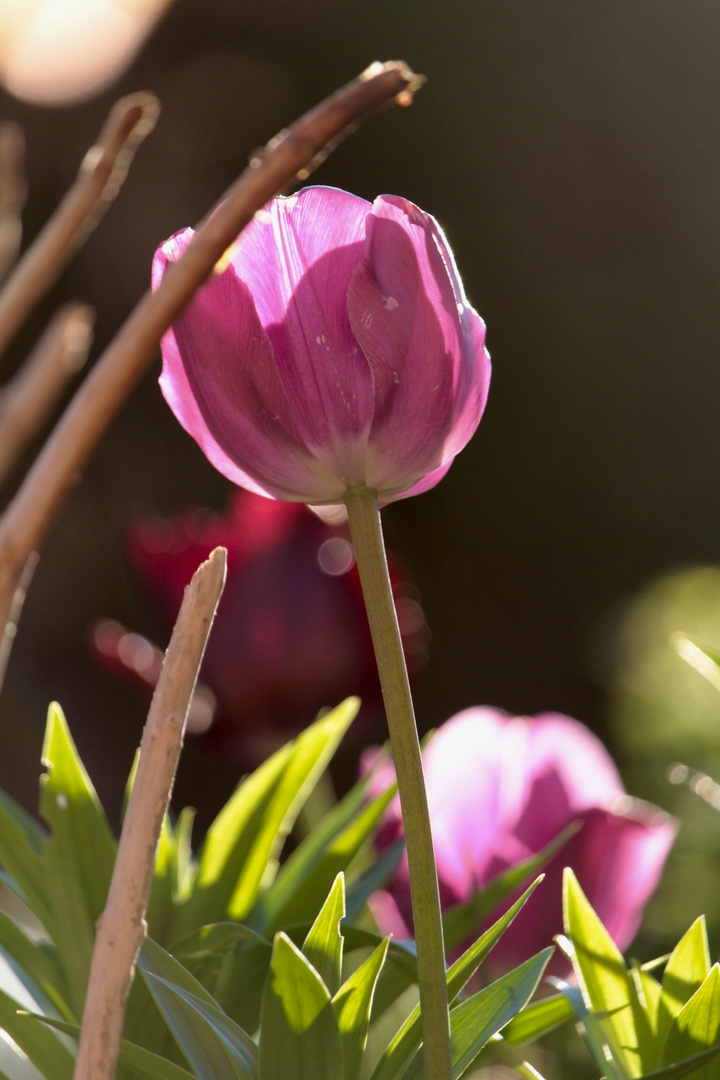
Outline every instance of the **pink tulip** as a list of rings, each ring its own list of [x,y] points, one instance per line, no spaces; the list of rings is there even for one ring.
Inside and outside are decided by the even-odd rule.
[[[557,713],[516,719],[492,708],[471,708],[453,717],[431,738],[423,757],[443,908],[465,901],[508,868],[540,850],[573,821],[583,822],[582,828],[547,865],[545,879],[491,955],[498,968],[512,967],[552,943],[553,936],[562,932],[562,867],[572,866],[586,895],[620,948],[625,949],[637,931],[645,905],[657,885],[677,830],[676,821],[658,808],[626,795],[615,765],[600,741],[581,723]],[[412,936],[407,865],[403,863],[387,889],[373,897],[373,910],[382,932],[404,937]],[[402,833],[399,807],[394,805],[385,823],[381,843],[388,843]],[[387,784],[388,766],[376,780],[376,787]],[[370,766],[372,750],[363,765]]]
[[[273,199],[251,222],[228,253],[227,264],[197,294],[163,339],[161,388],[174,413],[216,467],[234,483],[272,498],[318,504],[340,503],[347,489],[363,485],[376,491],[382,504],[436,485],[475,431],[485,406],[490,374],[483,322],[467,302],[450,250],[436,221],[403,198],[381,195],[373,204],[334,188],[309,187],[290,197]],[[152,280],[157,286],[168,264],[179,259],[195,234],[186,228],[157,249]]]

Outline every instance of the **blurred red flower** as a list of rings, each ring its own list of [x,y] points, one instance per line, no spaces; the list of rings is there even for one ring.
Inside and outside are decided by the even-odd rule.
[[[209,727],[206,740],[227,755],[244,760],[261,756],[310,722],[321,708],[333,706],[352,693],[364,701],[359,720],[365,732],[382,716],[380,688],[353,550],[345,526],[328,524],[302,504],[279,502],[239,489],[225,515],[198,510],[172,519],[147,518],[131,530],[129,544],[131,561],[169,633],[179,610],[184,590],[200,562],[219,544],[228,549],[228,577],[201,670],[202,683],[188,728],[196,732]],[[94,627],[93,649],[106,665],[154,687],[163,657],[155,645],[107,619]],[[411,670],[416,671],[423,665],[429,635],[415,589],[392,559],[391,574],[406,655]]]

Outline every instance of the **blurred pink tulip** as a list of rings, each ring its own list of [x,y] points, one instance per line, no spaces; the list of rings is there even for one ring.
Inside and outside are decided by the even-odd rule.
[[[200,673],[203,684],[200,714],[191,714],[189,726],[197,732],[210,724],[207,689],[216,699],[216,715],[206,739],[224,753],[244,761],[259,757],[311,722],[321,708],[332,706],[351,694],[359,694],[364,702],[359,721],[365,732],[382,714],[379,683],[353,550],[345,526],[331,527],[301,504],[281,503],[238,490],[227,515],[198,511],[173,519],[150,518],[138,524],[130,535],[130,554],[136,570],[169,631],[179,610],[185,588],[198,564],[220,543],[228,549],[228,577]],[[105,620],[95,628],[92,646],[104,665],[153,687],[157,680],[162,655],[147,640]],[[406,655],[411,672],[423,665],[428,634],[422,611],[410,583],[391,557],[391,574]]]
[[[218,273],[199,291],[163,339],[161,389],[178,419],[220,471],[239,486],[278,499],[319,504],[341,503],[347,489],[363,485],[376,491],[382,504],[436,485],[475,431],[484,409],[490,376],[483,321],[468,304],[449,248],[437,222],[405,199],[381,195],[373,204],[337,189],[309,186],[293,196],[273,199],[239,236]],[[158,285],[169,263],[177,261],[195,236],[188,228],[161,245],[153,263],[153,284]]]
[[[678,827],[674,819],[653,805],[627,796],[614,763],[600,741],[582,724],[564,715],[546,714],[531,718],[514,718],[492,708],[471,708],[453,717],[431,738],[423,757],[443,908],[465,901],[508,868],[538,852],[574,820],[584,824],[547,866],[545,879],[493,951],[491,961],[501,970],[515,965],[552,943],[553,936],[562,932],[562,867],[572,866],[586,895],[621,950],[628,946],[637,931],[645,905],[657,885]],[[387,889],[375,895],[371,904],[382,933],[411,937],[411,914],[407,867],[404,862]],[[380,843],[388,843],[402,834],[399,806],[393,805],[385,822]],[[374,780],[375,787],[386,786],[392,769],[387,765]],[[368,768],[378,751],[367,751],[363,768]]]

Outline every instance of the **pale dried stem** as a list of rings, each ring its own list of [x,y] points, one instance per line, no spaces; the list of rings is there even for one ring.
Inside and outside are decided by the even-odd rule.
[[[19,577],[13,596],[4,633],[0,637],[0,687],[2,686],[18,624],[29,586],[39,561],[39,555],[35,552],[31,552]]]
[[[400,62],[373,65],[357,78],[276,136],[266,149],[254,156],[249,166],[202,223],[180,261],[168,267],[157,291],[145,295],[76,393],[0,524],[0,627],[6,623],[15,586],[29,553],[36,549],[72,483],[100,437],[155,354],[162,336],[244,227],[275,193],[285,188],[301,171],[304,177],[337,138],[370,112],[394,99],[405,105],[423,81]]]
[[[38,301],[77,249],[82,244],[117,194],[126,175],[137,147],[154,126],[159,112],[159,105],[155,96],[142,92],[123,98],[114,105],[96,143],[86,154],[76,180],[55,213],[22,258],[0,293],[0,354]]]
[[[23,132],[19,125],[10,121],[0,124],[0,279],[4,278],[17,258],[21,242],[22,232],[21,212],[25,203],[27,187],[24,171],[25,143]]]
[[[14,377],[0,391],[0,485],[4,480],[20,453],[41,429],[69,381],[85,364],[92,339],[94,311],[86,305],[71,303],[60,310]]]
[[[358,487],[346,491],[345,502],[380,679],[398,786],[406,844],[415,940],[417,948],[417,966],[423,1034],[424,1074],[427,1080],[450,1080],[452,1073],[451,1044],[442,917],[429,809],[413,703],[388,569],[376,491]]]
[[[106,905],[98,922],[74,1075],[75,1080],[111,1080],[115,1073],[127,997],[137,955],[146,934],[145,914],[151,885],[156,851],[182,745],[186,717],[215,611],[224,585],[226,566],[226,550],[218,547],[199,568],[187,588],[156,689],[141,742],[138,768],[124,823]]]

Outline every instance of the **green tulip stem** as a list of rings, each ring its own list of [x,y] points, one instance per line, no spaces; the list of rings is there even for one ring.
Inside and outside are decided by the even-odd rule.
[[[420,748],[406,666],[389,577],[376,491],[356,486],[346,492],[345,501],[379,672],[400,798],[406,843],[417,954],[418,981],[422,1011],[425,1076],[428,1080],[451,1080],[450,1033],[443,935],[437,876]]]

